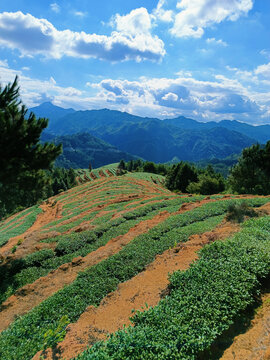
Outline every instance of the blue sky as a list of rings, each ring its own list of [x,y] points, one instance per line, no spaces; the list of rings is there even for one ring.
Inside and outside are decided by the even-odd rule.
[[[163,118],[182,115],[202,121],[233,119],[254,124],[270,123],[270,1],[264,0],[131,0],[127,1],[119,0],[78,0],[68,1],[0,0],[0,81],[3,85],[13,80],[19,74],[22,98],[28,107],[36,106],[45,101],[52,101],[55,105],[80,109],[91,109],[110,108],[144,116]]]

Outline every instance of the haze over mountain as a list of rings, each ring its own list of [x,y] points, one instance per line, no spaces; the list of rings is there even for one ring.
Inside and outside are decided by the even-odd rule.
[[[49,131],[55,136],[59,136],[76,134],[84,132],[103,140],[107,143],[114,146],[123,152],[135,155],[151,161],[160,162],[166,162],[171,160],[176,157],[181,160],[192,161],[215,158],[224,158],[233,154],[239,154],[243,148],[249,146],[258,141],[263,142],[270,138],[270,126],[260,126],[256,127],[235,121],[228,121],[203,123],[183,117],[164,120],[138,117],[124,112],[110,110],[106,109],[100,110],[72,111],[66,115],[62,116],[61,108],[57,107],[57,111],[50,120]],[[45,109],[53,110],[53,103],[45,106],[41,105],[41,109],[37,107],[30,110],[47,117],[51,116]],[[80,151],[83,151],[83,141],[80,140]],[[108,163],[115,161],[108,157]],[[54,115],[59,113],[59,117]]]

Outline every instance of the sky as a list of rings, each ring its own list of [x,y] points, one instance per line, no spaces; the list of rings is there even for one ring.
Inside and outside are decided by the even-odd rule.
[[[48,100],[58,106],[80,110],[106,108],[128,112],[136,115],[161,118],[184,116],[202,121],[236,120],[256,125],[270,123],[270,0],[151,0],[54,0],[0,0],[0,83],[3,87],[18,75],[22,101],[29,107],[36,106]]]

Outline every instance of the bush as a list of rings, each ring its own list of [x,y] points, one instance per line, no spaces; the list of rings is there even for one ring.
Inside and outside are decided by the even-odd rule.
[[[222,177],[218,178],[205,174],[201,174],[200,176],[199,174],[199,181],[197,182],[193,182],[188,185],[187,190],[190,193],[194,193],[206,195],[210,195],[215,194],[221,192],[225,190],[225,186],[224,181]]]
[[[244,203],[236,204],[231,204],[228,209],[228,212],[226,216],[226,220],[228,221],[232,221],[240,223],[244,221],[245,217],[257,217],[258,215],[256,211],[253,208],[249,207],[247,203],[243,202]]]

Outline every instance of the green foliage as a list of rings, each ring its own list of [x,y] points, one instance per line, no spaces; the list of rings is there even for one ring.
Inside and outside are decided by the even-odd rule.
[[[145,234],[139,236],[123,248],[120,252],[85,271],[79,275],[75,282],[67,286],[46,300],[27,314],[17,320],[6,330],[0,334],[0,357],[7,360],[31,358],[36,352],[42,348],[45,333],[50,329],[52,323],[57,324],[63,315],[68,315],[71,322],[75,322],[88,305],[98,305],[104,296],[115,289],[119,283],[128,280],[144,269],[146,265],[153,261],[156,255],[162,253],[179,242],[188,240],[189,236],[210,230],[221,222],[232,200],[225,200],[219,202],[209,203],[186,213],[173,215]],[[255,199],[248,202],[253,205],[261,205],[270,199]],[[117,235],[116,228],[105,234],[108,240]],[[127,220],[115,219],[119,223]],[[181,202],[187,200],[180,197]],[[46,261],[50,262],[54,258],[50,258]],[[110,227],[111,223],[103,225]]]
[[[118,169],[122,170],[126,170],[126,165],[124,160],[123,159],[119,162],[118,167]]]
[[[25,106],[21,105],[19,98],[19,89],[16,76],[13,84],[9,84],[4,88],[0,87],[0,151],[1,155],[0,162],[0,196],[2,205],[7,213],[11,213],[16,207],[20,206],[29,207],[35,203],[44,196],[44,192],[49,180],[44,169],[48,169],[56,158],[61,152],[61,145],[56,146],[53,144],[46,143],[42,145],[39,143],[41,132],[48,126],[48,120],[41,118],[37,119],[31,112],[27,120],[26,116],[27,110]]]
[[[143,312],[137,312],[132,321],[134,326],[119,331],[110,337],[108,341],[98,343],[75,359],[82,360],[133,360],[176,359],[195,360],[199,358],[210,359],[209,350],[214,341],[230,327],[238,315],[254,302],[255,296],[259,293],[261,280],[270,275],[270,222],[268,216],[248,223],[241,232],[232,239],[222,242],[216,242],[205,247],[200,253],[200,258],[186,272],[175,272],[170,279],[170,294],[155,307]]]
[[[204,169],[199,169],[194,166],[183,162],[181,162],[177,165],[173,165],[166,178],[166,186],[171,190],[176,190],[184,192],[194,193],[208,195],[215,194],[221,192],[225,190],[225,180],[221,174],[215,172],[213,168],[210,164]]]
[[[147,264],[154,260],[155,256],[174,246],[175,242],[187,241],[190,235],[203,232],[211,229],[218,224],[222,220],[223,216],[216,217],[215,215],[224,213],[226,206],[220,210],[215,207],[213,202],[213,209],[210,207],[205,211],[197,209],[189,213],[172,216],[162,223],[151,230],[147,233],[139,236],[126,246],[118,253],[103,261],[80,274],[74,283],[67,286],[35,308],[27,314],[13,323],[8,329],[1,333],[0,338],[0,355],[7,360],[15,358],[18,360],[33,356],[41,347],[42,340],[45,333],[50,327],[50,323],[59,321],[62,316],[68,314],[72,322],[76,321],[85,308],[90,305],[98,305],[103,297],[110,292],[116,289],[118,284],[131,278],[144,269]],[[200,220],[206,220],[202,223]],[[17,334],[21,334],[19,338]],[[17,346],[18,342],[21,346]]]
[[[76,174],[74,170],[72,169],[57,168],[53,168],[49,173],[51,180],[52,178],[51,183],[47,191],[47,195],[48,197],[54,195],[55,195],[62,191],[65,191],[71,188],[76,185]]]
[[[104,245],[111,239],[120,235],[123,235],[129,231],[129,229],[137,224],[142,220],[150,219],[158,213],[163,207],[169,212],[176,211],[183,202],[187,202],[200,200],[200,196],[186,199],[184,198],[162,201],[152,204],[146,204],[145,206],[135,210],[131,209],[121,217],[107,222],[101,221],[98,226],[94,230],[68,234],[49,239],[44,240],[44,242],[57,242],[55,250],[45,249],[30,254],[16,262],[6,269],[0,267],[0,276],[2,280],[0,288],[0,303],[15,292],[15,290],[25,285],[34,281],[40,277],[46,275],[52,270],[65,263],[72,261],[73,257],[84,256]]]
[[[245,217],[258,217],[258,214],[253,208],[249,207],[247,203],[245,202],[243,202],[239,204],[235,203],[231,204],[228,208],[228,212],[226,218],[228,221],[232,221],[240,223],[244,221]]]
[[[122,158],[126,161],[134,158],[134,156],[118,149],[110,144],[90,134],[80,131],[73,131],[71,135],[58,136],[48,140],[58,144],[63,144],[63,153],[56,159],[56,166],[65,168],[84,169],[89,169],[89,163],[91,163],[92,168],[97,168],[108,164],[109,163],[114,163],[119,162]],[[46,140],[47,136],[43,136],[43,140]],[[83,131],[85,131],[86,127]]]
[[[139,159],[137,160],[132,160],[126,163],[126,169],[131,172],[135,171],[138,172],[146,172],[154,174],[159,174],[165,176],[169,170],[169,166],[164,164],[157,164],[153,162],[147,161],[143,161]]]
[[[223,177],[220,175],[215,176],[215,174],[211,174],[203,173],[198,176],[198,182],[192,182],[188,185],[187,190],[187,192],[207,195],[216,194],[221,192],[225,190],[225,183]]]
[[[7,243],[8,240],[12,237],[14,237],[24,233],[35,221],[37,217],[42,211],[43,210],[36,205],[26,210],[21,212],[10,220],[11,221],[0,223],[0,246],[2,246]]]
[[[51,348],[55,347],[57,343],[64,340],[66,333],[66,328],[70,321],[67,315],[63,315],[65,316],[62,316],[58,323],[56,327],[52,329],[49,329],[44,335],[44,340],[42,350],[44,350],[50,347]]]
[[[270,194],[270,142],[269,140],[265,146],[257,144],[243,150],[238,162],[232,169],[230,174],[229,181],[232,190],[240,194],[245,193],[253,194],[266,195]]]
[[[177,190],[182,192],[186,192],[187,190],[188,185],[192,182],[196,182],[198,179],[197,172],[194,166],[191,165],[187,163],[181,161],[179,164],[173,166],[169,172],[166,178],[166,185],[169,190]]]

